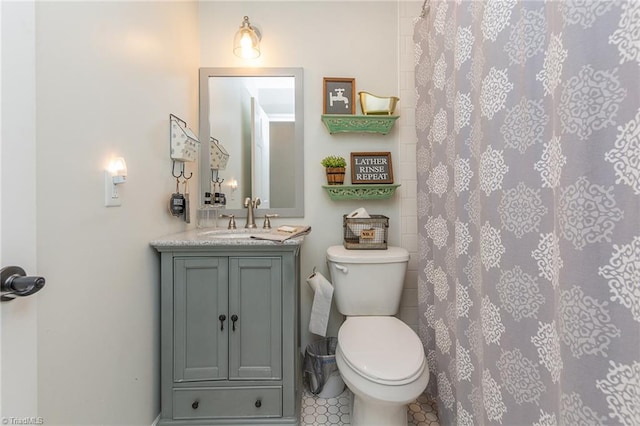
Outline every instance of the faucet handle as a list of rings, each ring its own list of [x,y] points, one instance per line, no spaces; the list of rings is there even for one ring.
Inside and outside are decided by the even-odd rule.
[[[237,229],[236,226],[235,215],[231,214],[221,214],[220,217],[229,218],[228,229]]]
[[[270,217],[271,218],[279,217],[278,216],[278,214],[265,214],[264,220],[263,229],[271,229]]]
[[[257,208],[261,203],[261,201],[259,197],[256,197],[253,203],[254,204],[254,208]]]

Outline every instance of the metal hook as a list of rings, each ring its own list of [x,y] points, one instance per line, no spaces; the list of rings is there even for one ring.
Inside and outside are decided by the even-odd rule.
[[[211,182],[220,184],[225,180],[224,178],[220,179],[218,174],[219,170],[215,169],[210,169],[211,171]],[[214,179],[214,175],[215,173],[215,177]]]
[[[191,179],[193,175],[192,171],[189,176],[188,178],[185,174],[185,163],[181,161],[181,170],[180,172],[177,176],[175,172],[175,167],[176,161],[172,161],[172,174],[174,178],[178,179],[181,177],[187,180]]]
[[[170,122],[172,118],[173,119],[174,119],[182,124],[185,128],[187,127],[187,123],[183,120],[173,114],[170,113]]]
[[[176,161],[173,161],[172,164],[172,174],[174,178],[178,179],[182,176],[184,176],[184,163],[182,163],[182,169],[180,173],[179,172],[177,176],[175,173],[175,169]]]

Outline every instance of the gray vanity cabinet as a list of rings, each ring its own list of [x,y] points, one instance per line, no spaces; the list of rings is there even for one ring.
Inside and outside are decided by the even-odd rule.
[[[161,413],[159,425],[252,425],[297,424],[299,415],[300,367],[297,300],[299,268],[298,246],[269,245],[254,247],[212,247],[196,249],[178,248],[157,248],[161,253]]]

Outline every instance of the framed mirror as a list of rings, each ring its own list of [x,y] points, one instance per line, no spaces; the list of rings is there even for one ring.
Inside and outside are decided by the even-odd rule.
[[[277,214],[281,217],[304,217],[303,184],[304,176],[303,163],[304,133],[303,86],[303,68],[200,68],[199,133],[201,145],[200,172],[200,200],[202,205],[205,192],[215,193],[214,181],[219,181],[226,200],[226,207],[219,212],[245,217],[246,213],[243,204],[246,197],[260,198],[261,203],[256,212],[258,218],[268,214]],[[220,149],[229,156],[223,169],[211,169],[210,152]]]

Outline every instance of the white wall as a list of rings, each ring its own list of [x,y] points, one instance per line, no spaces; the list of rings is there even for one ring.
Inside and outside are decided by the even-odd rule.
[[[169,113],[174,113],[197,128],[197,76],[199,45],[197,30],[197,2],[38,2],[36,13],[37,149],[37,183],[38,271],[47,278],[47,286],[39,295],[38,359],[39,363],[39,414],[47,424],[103,424],[150,425],[159,412],[159,261],[148,242],[156,237],[185,229],[185,224],[167,214],[168,197],[175,189],[169,157]],[[127,183],[121,187],[122,207],[104,208],[104,170],[111,155],[126,157],[129,175]]]
[[[310,339],[319,337],[309,334],[307,330],[313,294],[304,279],[315,267],[328,277],[325,256],[326,247],[342,243],[342,215],[363,206],[371,213],[387,215],[390,219],[390,242],[395,245],[400,244],[400,200],[398,195],[393,200],[360,202],[354,201],[332,202],[321,186],[327,182],[320,160],[326,155],[339,154],[348,159],[350,152],[367,151],[391,151],[395,178],[399,182],[402,175],[397,130],[388,135],[329,135],[321,121],[323,77],[352,77],[356,79],[356,91],[363,90],[382,95],[398,95],[400,90],[398,71],[398,5],[396,1],[357,2],[326,2],[316,1],[276,2],[272,1],[222,2],[200,3],[201,67],[285,67],[292,66],[304,68],[305,146],[305,217],[301,219],[276,219],[276,223],[293,222],[309,224],[314,231],[306,238],[302,251],[301,313],[302,321],[302,349]],[[248,15],[252,24],[262,31],[261,57],[253,61],[244,61],[232,55],[233,37],[244,15]],[[329,334],[336,335],[342,317],[334,311]],[[401,124],[405,118],[401,116],[396,125]]]

